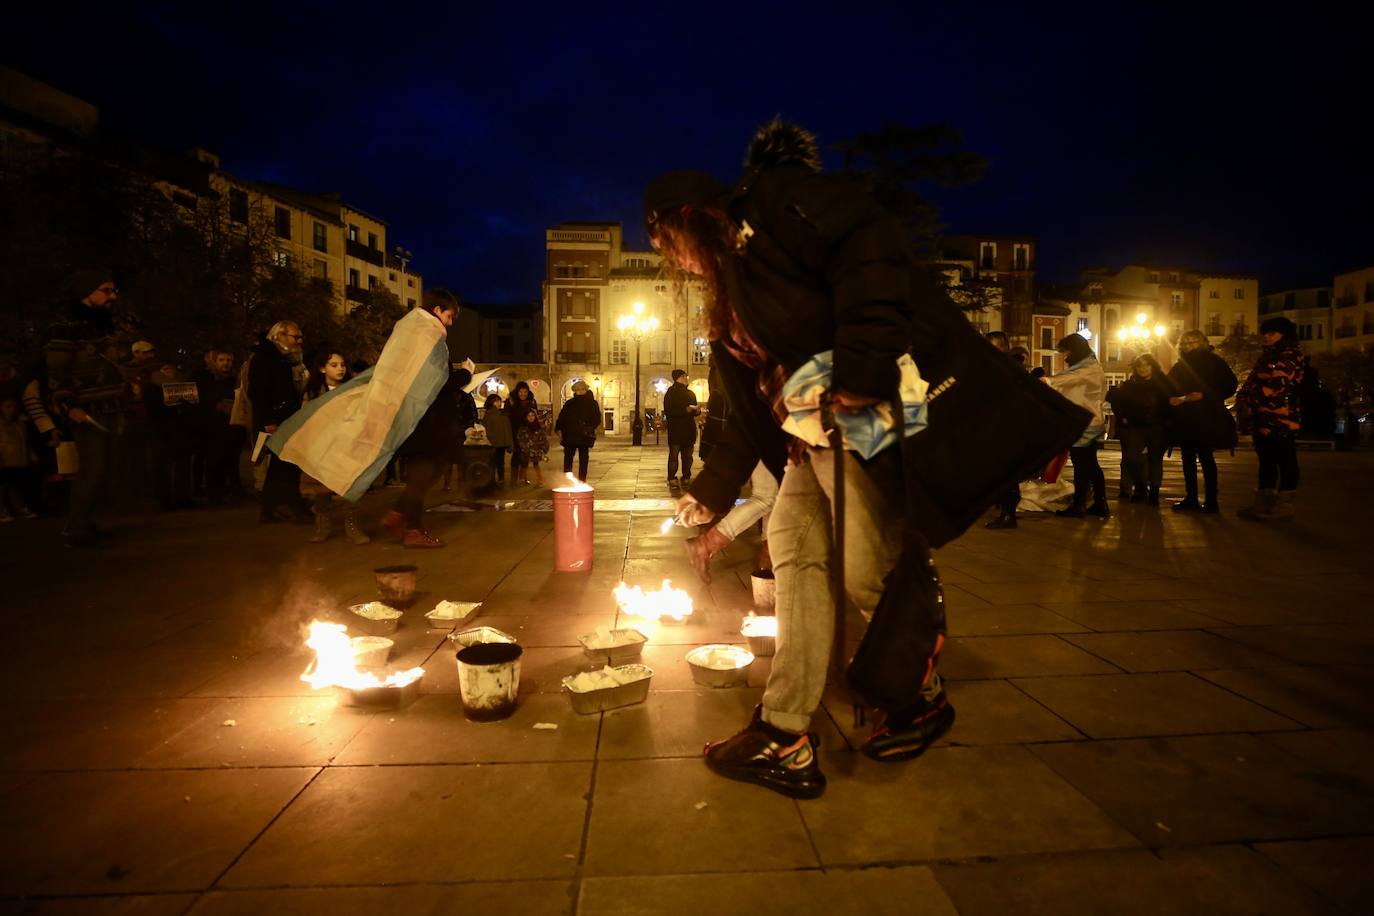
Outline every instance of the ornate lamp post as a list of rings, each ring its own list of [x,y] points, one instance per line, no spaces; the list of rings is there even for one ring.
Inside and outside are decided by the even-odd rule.
[[[644,315],[645,308],[642,302],[635,302],[633,308],[633,313],[619,317],[616,324],[618,330],[635,342],[635,410],[632,425],[632,446],[641,446],[643,434],[643,415],[641,407],[641,385],[640,380],[642,339],[657,330],[660,321],[655,317]]]

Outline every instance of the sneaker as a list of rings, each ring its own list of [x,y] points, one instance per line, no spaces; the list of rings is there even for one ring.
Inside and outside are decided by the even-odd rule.
[[[820,741],[814,733],[795,736],[794,740],[784,745],[776,741],[765,730],[761,718],[762,706],[757,706],[748,726],[733,737],[707,744],[704,752],[706,764],[710,770],[726,778],[757,784],[791,798],[812,799],[822,795],[826,787],[826,779],[819,767],[817,756]]]
[[[1014,529],[1018,527],[1017,516],[1006,514],[1002,514],[985,524],[985,528],[990,529]]]
[[[409,529],[404,532],[402,546],[408,548],[441,548],[445,546],[443,542],[423,529]]]
[[[914,711],[903,714],[889,713],[861,747],[862,752],[872,759],[880,761],[900,761],[917,757],[950,728],[955,720],[955,710],[949,702],[946,693],[942,690],[935,699],[923,704]]]

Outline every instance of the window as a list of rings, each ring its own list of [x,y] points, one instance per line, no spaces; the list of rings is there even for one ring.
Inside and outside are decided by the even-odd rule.
[[[283,268],[288,268],[291,266],[290,253],[280,250],[276,250],[273,254],[273,262],[276,267]]]
[[[313,246],[315,250],[322,252],[327,252],[328,248],[327,243],[327,230],[325,224],[318,222],[313,222]]]
[[[378,237],[376,233],[368,232],[368,249],[377,250],[378,246]]]
[[[527,341],[522,341],[522,355],[526,356],[530,355],[531,349],[531,344]]]
[[[1078,318],[1076,332],[1080,334],[1086,331],[1090,331],[1090,326],[1089,319],[1085,318]]]
[[[497,320],[497,328],[500,330],[514,329],[514,322],[509,320]]]
[[[1175,309],[1181,309],[1184,305],[1183,291],[1173,291],[1170,293],[1171,301],[1171,307]]]
[[[1055,370],[1055,361],[1056,357],[1052,355],[1043,355],[1040,360],[1040,365],[1046,374],[1054,374]]]
[[[414,308],[416,304],[416,300],[413,298],[407,298],[406,302],[408,308]]]
[[[1249,331],[1246,325],[1246,314],[1243,312],[1234,312],[1231,329],[1231,333],[1238,335],[1246,335]]]
[[[1220,291],[1215,289],[1209,291],[1209,299],[1220,299]]]
[[[1374,301],[1374,281],[1366,281],[1364,288],[1363,302],[1367,303],[1373,301]]]
[[[361,278],[360,271],[356,268],[348,268],[348,286],[358,288],[361,284]]]
[[[407,277],[407,288],[414,288],[415,284],[414,279]]]
[[[1172,272],[1170,275],[1171,282],[1176,283],[1180,282],[1180,274],[1177,272]]]
[[[1148,282],[1155,283],[1160,282],[1160,276],[1159,272],[1155,271],[1148,272]]]
[[[1212,311],[1208,313],[1207,321],[1203,332],[1210,337],[1223,336],[1221,312]]]
[[[379,280],[376,275],[368,274],[368,288],[374,290],[378,288],[379,284]]]
[[[1021,271],[1029,270],[1029,262],[1030,246],[1027,244],[1018,243],[1014,245],[1014,269]]]
[[[1045,350],[1051,350],[1055,349],[1054,328],[1050,326],[1042,326],[1040,330],[1040,349]]]
[[[1175,319],[1171,321],[1172,336],[1172,340],[1177,341],[1183,332],[1185,322],[1181,319]]]
[[[320,279],[328,279],[328,265],[326,261],[322,259],[313,259],[313,277]]]
[[[992,242],[982,242],[980,248],[980,266],[983,268],[994,268],[996,263],[996,244]]]
[[[513,335],[497,335],[496,342],[497,356],[507,356],[514,355],[514,339]]]
[[[709,345],[705,337],[696,337],[693,341],[693,346],[692,361],[694,365],[707,365],[709,358]]]
[[[389,272],[388,275],[389,282],[393,283],[397,281],[397,276],[395,272]]]
[[[1242,300],[1246,298],[1244,288],[1235,288],[1233,296],[1234,299],[1242,299]]]
[[[1324,339],[1324,324],[1320,323],[1316,325],[1317,334],[1316,335],[1316,339],[1320,340]]]
[[[348,241],[353,242],[359,242],[359,235],[360,231],[358,226],[349,223],[348,230]]]
[[[610,344],[609,364],[626,364],[628,361],[628,341],[624,339],[611,339]]]
[[[245,225],[248,221],[249,211],[248,196],[246,191],[232,187],[229,191],[229,214],[231,221]]]
[[[291,239],[291,213],[287,208],[276,206],[274,212],[274,224],[275,234],[279,237],[285,239]]]

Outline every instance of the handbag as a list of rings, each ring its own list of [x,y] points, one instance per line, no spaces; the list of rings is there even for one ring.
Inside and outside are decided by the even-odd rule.
[[[78,474],[80,467],[79,453],[75,441],[65,440],[59,442],[55,448],[57,474],[70,477]]]
[[[1041,479],[1046,483],[1056,483],[1069,457],[1069,452],[1066,450],[1051,458],[1041,475]]]

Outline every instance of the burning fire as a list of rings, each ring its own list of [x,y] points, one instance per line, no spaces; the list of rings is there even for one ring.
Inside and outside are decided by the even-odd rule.
[[[692,600],[686,591],[672,588],[669,580],[665,578],[659,591],[645,593],[640,586],[629,587],[623,581],[615,588],[613,593],[622,612],[655,621],[667,618],[680,622],[693,614]]]
[[[744,619],[741,630],[741,634],[747,637],[777,637],[777,618],[773,616],[757,616],[751,613]]]
[[[316,652],[315,662],[300,678],[315,689],[338,686],[354,690],[382,687],[403,687],[422,676],[425,670],[420,667],[392,673],[382,680],[372,672],[357,671],[353,648],[344,625],[312,621],[306,645]]]
[[[566,486],[554,488],[554,492],[591,492],[594,488],[580,480],[573,473],[569,472],[566,475],[569,482]]]

